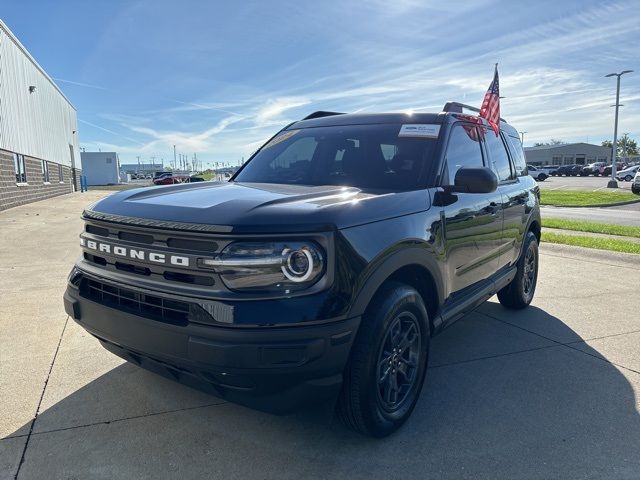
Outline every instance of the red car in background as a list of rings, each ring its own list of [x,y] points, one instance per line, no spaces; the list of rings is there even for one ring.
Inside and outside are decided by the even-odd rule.
[[[156,185],[169,185],[173,184],[184,183],[199,182],[204,181],[204,178],[196,176],[182,175],[166,175],[157,178],[152,182]]]
[[[168,176],[161,177],[154,180],[153,183],[156,185],[169,185],[173,184],[189,182],[190,177],[186,175],[166,175]]]

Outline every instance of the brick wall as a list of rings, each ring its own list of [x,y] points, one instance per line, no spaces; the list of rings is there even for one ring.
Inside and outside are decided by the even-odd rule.
[[[35,158],[24,156],[27,181],[27,185],[17,185],[16,181],[13,156],[11,152],[0,150],[0,211],[16,206],[64,194],[71,193],[73,189],[71,167],[63,166],[62,184],[59,177],[58,164],[54,162],[48,162],[49,178],[49,184],[44,182],[42,173],[41,160]]]
[[[82,175],[82,170],[78,168],[74,168],[76,169],[71,169],[71,176],[75,192],[76,191],[80,191],[80,178]]]

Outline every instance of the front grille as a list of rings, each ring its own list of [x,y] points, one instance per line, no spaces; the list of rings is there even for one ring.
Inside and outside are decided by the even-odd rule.
[[[203,271],[197,268],[196,259],[201,256],[210,257],[220,252],[230,241],[218,237],[212,238],[211,234],[190,232],[164,231],[148,228],[136,228],[130,225],[124,225],[88,220],[85,224],[84,238],[98,242],[104,242],[129,248],[160,252],[165,255],[186,256],[190,258],[190,265],[151,263],[145,258],[134,258],[118,256],[109,250],[89,249],[84,246],[84,259],[93,265],[113,271],[118,271],[129,275],[146,277],[151,280],[164,281],[169,285],[183,284],[194,286],[214,287],[217,283],[216,275],[210,271]]]
[[[110,229],[87,223],[85,227],[86,232],[102,237],[114,239],[114,238],[143,245],[151,245],[155,243],[168,246],[174,249],[183,250],[191,250],[205,252],[216,252],[221,248],[215,240],[205,239],[189,238],[174,232],[163,234],[159,234],[154,232],[146,233],[135,232],[128,230],[122,230],[116,227]]]
[[[97,303],[119,310],[138,315],[143,317],[176,325],[188,325],[190,317],[191,307],[198,307],[185,302],[172,300],[153,295],[141,293],[114,285],[84,277],[81,281],[79,287],[80,295]]]
[[[118,238],[121,240],[129,241],[131,242],[149,245],[153,244],[155,238],[151,235],[141,234],[128,232],[124,231],[118,232]]]

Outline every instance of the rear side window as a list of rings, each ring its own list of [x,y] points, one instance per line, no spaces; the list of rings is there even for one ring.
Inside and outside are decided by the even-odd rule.
[[[510,150],[512,154],[512,158],[514,162],[516,176],[524,176],[528,174],[528,170],[527,168],[526,161],[521,142],[519,137],[509,135],[505,137],[510,143]]]
[[[484,136],[490,164],[496,174],[497,174],[499,181],[506,181],[513,178],[508,155],[501,136],[496,136],[494,132],[490,130],[486,130]]]
[[[463,167],[483,167],[483,161],[479,138],[479,132],[476,127],[457,124],[452,130],[450,135],[446,153],[446,159],[448,178],[448,184],[454,185],[455,175],[458,170]]]

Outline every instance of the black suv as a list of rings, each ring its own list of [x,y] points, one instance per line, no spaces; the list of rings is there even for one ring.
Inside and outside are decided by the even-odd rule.
[[[431,337],[496,293],[503,306],[520,309],[530,304],[536,287],[540,233],[539,188],[528,174],[517,131],[501,119],[499,135],[481,118],[463,113],[461,104],[448,103],[441,114],[344,114],[317,112],[284,128],[259,149],[229,182],[184,184],[117,192],[85,209],[85,227],[80,237],[82,255],[70,274],[64,300],[66,312],[112,352],[140,366],[232,401],[277,414],[322,402],[337,401],[338,416],[354,430],[381,437],[397,429],[411,414],[423,386]]]

